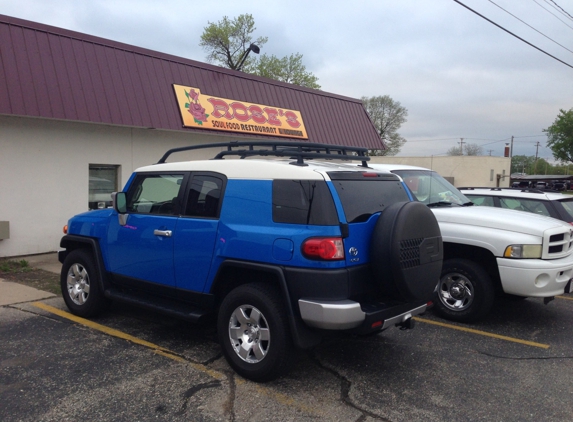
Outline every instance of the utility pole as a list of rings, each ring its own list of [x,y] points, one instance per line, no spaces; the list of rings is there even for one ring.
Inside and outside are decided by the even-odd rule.
[[[512,168],[512,164],[513,146],[514,137],[512,134],[511,138],[510,153],[510,173],[511,175]]]
[[[538,156],[538,149],[540,144],[539,141],[536,144],[536,153],[534,165],[534,174],[537,174],[536,168],[537,164]]]
[[[491,155],[493,151],[494,150],[486,150],[489,152],[489,156],[491,156]]]
[[[463,150],[464,138],[460,138],[460,143],[459,141],[460,147],[460,155],[463,155]]]

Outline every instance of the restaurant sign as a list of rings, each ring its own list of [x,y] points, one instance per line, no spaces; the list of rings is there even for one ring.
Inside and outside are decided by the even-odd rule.
[[[205,129],[267,135],[303,139],[308,139],[300,111],[250,103],[205,95],[201,93],[199,88],[189,87],[173,84],[174,89],[184,126]]]

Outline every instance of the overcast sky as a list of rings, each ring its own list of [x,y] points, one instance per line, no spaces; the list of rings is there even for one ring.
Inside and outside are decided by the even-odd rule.
[[[408,109],[408,120],[398,132],[408,140],[399,156],[443,155],[461,141],[481,145],[485,155],[502,155],[505,144],[514,135],[514,155],[535,155],[537,142],[539,157],[553,160],[543,130],[553,123],[560,109],[573,109],[573,69],[526,44],[452,0],[327,0],[249,1],[223,0],[212,1],[180,0],[0,0],[0,13],[93,35],[200,61],[206,61],[206,52],[199,47],[200,36],[208,22],[217,22],[225,16],[232,18],[245,13],[253,14],[256,24],[254,38],[265,35],[270,39],[261,51],[281,57],[294,53],[302,54],[305,67],[319,78],[318,82],[324,91],[352,97],[387,95]],[[459,0],[464,4],[544,51],[573,67],[573,0]]]

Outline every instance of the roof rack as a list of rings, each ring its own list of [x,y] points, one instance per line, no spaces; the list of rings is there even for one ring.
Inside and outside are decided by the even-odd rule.
[[[215,148],[227,148],[226,151],[222,151],[215,155],[214,159],[222,159],[227,155],[238,156],[242,159],[251,156],[266,156],[289,157],[296,158],[296,162],[289,163],[298,166],[306,166],[304,159],[350,160],[362,162],[362,166],[368,168],[366,162],[371,159],[367,155],[368,148],[324,144],[318,143],[267,141],[232,141],[230,142],[196,145],[171,149],[166,152],[156,164],[165,163],[168,157],[173,153],[200,149]],[[255,147],[261,147],[256,150]]]

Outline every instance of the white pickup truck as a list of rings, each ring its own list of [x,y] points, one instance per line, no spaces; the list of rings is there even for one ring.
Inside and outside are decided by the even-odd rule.
[[[557,295],[571,292],[573,272],[573,226],[556,219],[523,212],[476,206],[450,183],[435,172],[425,168],[394,164],[368,164],[373,168],[392,172],[402,177],[414,197],[429,206],[437,218],[442,235],[444,248],[444,262],[434,301],[435,309],[441,316],[455,321],[466,322],[475,321],[485,316],[491,309],[496,293],[500,292],[514,297],[543,297],[546,304]]]

